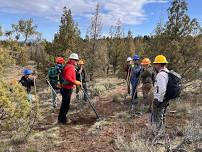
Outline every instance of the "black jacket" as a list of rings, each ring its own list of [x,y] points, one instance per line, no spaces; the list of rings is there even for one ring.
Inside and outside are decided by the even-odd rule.
[[[25,76],[22,76],[20,81],[19,81],[26,89],[28,94],[29,93],[31,92],[31,86],[34,86],[34,80],[30,78],[25,78]]]
[[[80,69],[80,67],[77,67],[76,70],[76,80],[81,81],[81,76],[82,78],[82,82],[85,83],[86,81],[86,73],[85,68],[82,69],[81,74],[79,73]]]

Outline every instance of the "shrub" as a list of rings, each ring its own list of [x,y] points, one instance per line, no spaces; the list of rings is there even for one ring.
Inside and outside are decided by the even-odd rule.
[[[4,49],[5,48],[0,48],[0,73],[3,72],[4,68],[5,67],[14,63],[15,63],[15,61],[9,54],[8,50]]]

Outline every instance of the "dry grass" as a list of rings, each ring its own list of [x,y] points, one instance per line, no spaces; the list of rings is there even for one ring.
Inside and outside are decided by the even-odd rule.
[[[117,151],[124,152],[149,152],[151,151],[151,147],[145,139],[141,138],[140,134],[142,133],[139,132],[132,134],[130,139],[129,140],[125,138],[124,137],[124,131],[121,136],[121,134],[118,134],[117,136],[117,140],[116,138],[115,143],[117,150]]]

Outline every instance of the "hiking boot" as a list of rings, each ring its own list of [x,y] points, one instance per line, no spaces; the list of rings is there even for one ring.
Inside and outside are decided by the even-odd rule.
[[[72,120],[71,119],[67,119],[67,121],[65,123],[60,121],[57,122],[58,125],[65,125],[73,123],[72,122]]]
[[[60,121],[56,121],[58,122],[54,124],[60,125],[64,125],[66,124]]]

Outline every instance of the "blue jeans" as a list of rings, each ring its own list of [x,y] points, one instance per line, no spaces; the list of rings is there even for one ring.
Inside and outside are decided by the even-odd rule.
[[[135,101],[137,98],[137,85],[135,84],[136,85],[132,84],[131,83],[132,87],[132,94],[131,95],[132,99],[131,100],[132,104],[135,104],[137,102]]]

